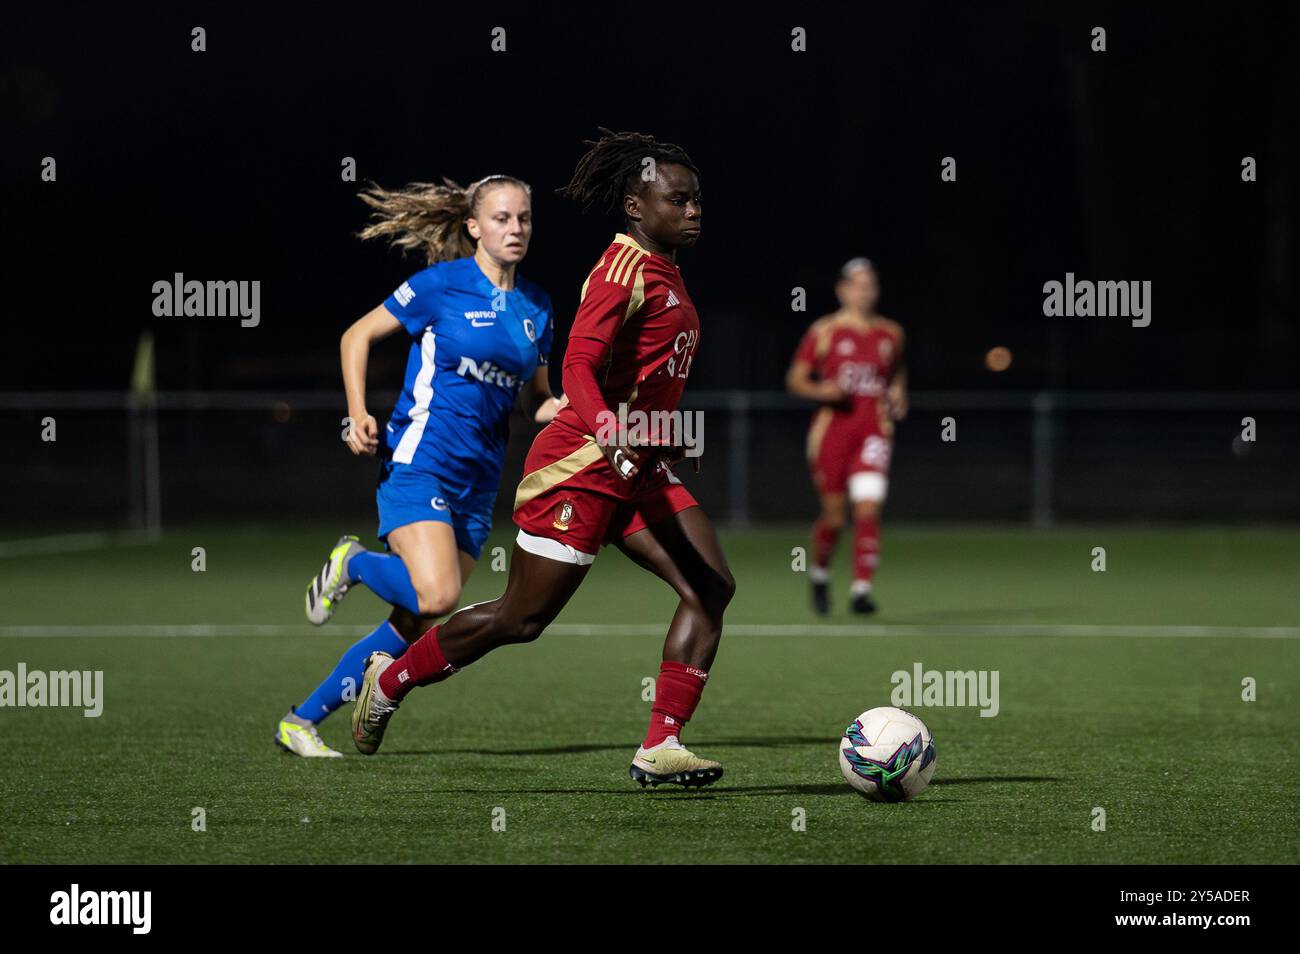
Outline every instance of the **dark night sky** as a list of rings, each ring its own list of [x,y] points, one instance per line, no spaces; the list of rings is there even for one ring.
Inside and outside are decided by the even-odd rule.
[[[683,144],[701,167],[706,203],[704,239],[680,261],[705,326],[691,388],[775,388],[804,326],[830,305],[830,278],[844,258],[866,253],[881,266],[884,311],[908,328],[915,388],[1276,389],[1300,384],[1296,281],[1296,31],[1279,6],[1181,4],[1177,13],[1124,11],[1127,4],[1052,6],[1028,1],[984,9],[969,4],[864,4],[758,12],[688,5],[476,5],[452,15],[444,4],[294,7],[294,14],[168,4],[151,13],[69,7],[6,13],[0,104],[4,112],[3,192],[11,354],[6,388],[124,388],[139,330],[156,330],[161,387],[336,388],[338,334],[420,265],[354,239],[365,211],[339,173],[342,157],[355,156],[361,177],[392,186],[416,179],[509,172],[533,183],[537,231],[523,271],[550,291],[566,331],[582,279],[618,224],[553,196],[598,125],[637,129]],[[1124,320],[1043,318],[1041,283],[1070,271],[1083,278],[1153,281],[1153,325],[1135,330]],[[151,285],[179,270],[191,278],[262,281],[262,326],[244,330],[235,319],[154,319]],[[981,365],[986,348],[1005,343],[1017,356],[1011,372],[995,377]],[[791,314],[790,288],[809,288],[810,312]],[[1090,28],[1107,27],[1109,52],[1089,52]],[[790,27],[808,28],[809,52],[790,52]],[[957,157],[958,182],[940,182],[940,157]],[[491,27],[507,28],[508,53],[490,52]],[[1242,183],[1240,161],[1257,157],[1260,182]],[[206,27],[208,52],[190,52],[191,27]],[[57,158],[58,182],[40,182],[41,158]]]

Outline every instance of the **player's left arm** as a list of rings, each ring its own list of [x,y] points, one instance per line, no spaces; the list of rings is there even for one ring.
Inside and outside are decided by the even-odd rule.
[[[542,321],[543,332],[537,344],[538,352],[538,366],[532,380],[525,385],[521,397],[524,410],[536,423],[545,425],[550,422],[558,411],[568,403],[567,397],[555,398],[550,386],[548,371],[550,354],[553,344],[553,311],[548,296]]]
[[[523,389],[522,398],[524,411],[538,424],[548,424],[558,411],[568,403],[567,397],[558,398],[553,395],[549,382],[547,366],[541,365],[536,371],[532,379]]]
[[[902,421],[907,415],[909,407],[907,383],[908,379],[906,367],[903,362],[904,336],[901,327],[895,325],[897,357],[886,393],[887,407],[891,419],[896,422]]]

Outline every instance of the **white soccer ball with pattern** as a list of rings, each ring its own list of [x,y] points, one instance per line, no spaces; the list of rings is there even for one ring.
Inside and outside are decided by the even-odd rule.
[[[839,762],[842,774],[852,787],[871,800],[890,802],[906,801],[920,794],[928,785],[936,767],[935,745],[930,730],[917,716],[905,710],[891,707],[877,707],[864,712],[847,727],[840,743]]]

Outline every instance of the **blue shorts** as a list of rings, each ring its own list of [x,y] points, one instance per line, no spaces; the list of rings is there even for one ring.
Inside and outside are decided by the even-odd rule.
[[[385,542],[390,531],[416,522],[432,520],[450,524],[453,528],[458,549],[478,560],[492,525],[492,516],[497,490],[463,489],[447,485],[428,472],[386,459],[381,466],[377,494],[379,520],[378,537]]]

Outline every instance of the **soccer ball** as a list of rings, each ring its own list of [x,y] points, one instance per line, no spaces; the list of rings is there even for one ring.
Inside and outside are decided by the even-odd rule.
[[[848,726],[840,742],[839,761],[841,772],[850,785],[872,801],[896,802],[908,800],[919,794],[928,786],[936,766],[936,754],[932,733],[919,718],[906,710],[890,707],[877,707],[864,712]]]

